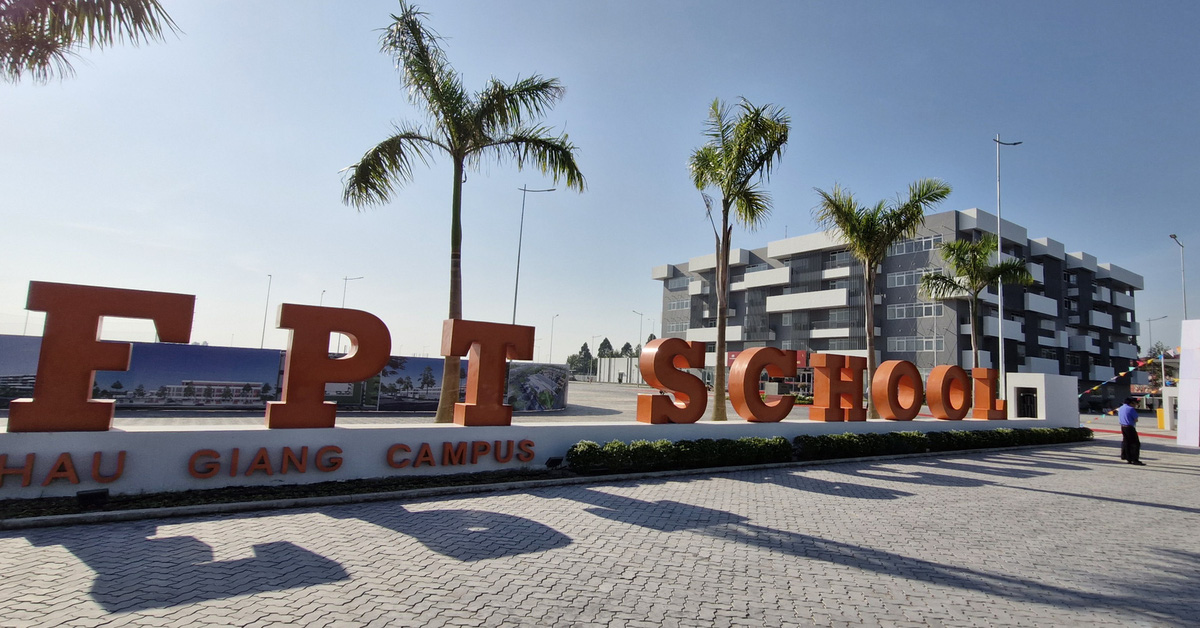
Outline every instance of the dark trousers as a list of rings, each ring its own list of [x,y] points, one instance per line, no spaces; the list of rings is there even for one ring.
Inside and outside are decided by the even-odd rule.
[[[1121,458],[1129,462],[1135,462],[1140,460],[1140,440],[1135,426],[1125,426],[1121,426],[1123,438],[1121,448]]]

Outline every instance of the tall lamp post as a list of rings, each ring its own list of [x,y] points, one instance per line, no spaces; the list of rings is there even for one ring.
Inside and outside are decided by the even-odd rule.
[[[1003,283],[999,281],[997,285],[998,295],[998,354],[999,384],[998,399],[1006,399],[1006,370],[1004,346],[1005,342],[1003,330],[1004,324],[1004,306]],[[1002,142],[998,133],[993,140],[996,145],[996,186],[997,208],[997,264],[1001,262],[1003,237],[1002,236],[1000,151],[1001,146],[1017,146],[1024,142]]]
[[[554,314],[552,318],[550,334],[549,357],[548,363],[553,364],[553,351],[554,331],[554,327],[555,319],[561,315],[559,314]]]
[[[643,332],[644,317],[643,313],[632,309],[633,313],[640,315],[639,316],[639,331],[638,335],[639,345],[641,344],[642,330]],[[638,385],[641,386],[641,377],[639,376],[638,380]],[[635,356],[636,358],[640,358],[640,356]],[[631,377],[632,379],[632,372]]]
[[[343,297],[341,307],[343,310],[345,307],[346,297],[348,282],[354,280],[359,280],[365,278],[361,276],[357,277],[351,277],[345,276],[343,278],[344,284],[343,293]],[[338,353],[342,353],[341,348],[342,343],[341,338],[339,335]]]
[[[273,278],[271,274],[268,274],[268,284],[266,296],[266,301],[264,307],[264,313],[262,331],[260,338],[260,349],[264,348],[265,338],[265,331],[267,323],[267,319],[269,310],[269,302],[271,286]],[[232,338],[231,340],[231,346],[232,344]]]
[[[522,192],[522,200],[519,229],[518,247],[514,288],[514,299],[512,319],[512,324],[515,324],[519,283],[520,264],[522,243],[523,239],[523,220],[525,208],[525,202],[527,193],[539,193],[556,191],[554,188],[535,190],[527,189],[527,185],[520,188]]]
[[[321,292],[319,300],[319,306],[323,306],[323,299],[324,295],[327,291],[323,289]]]
[[[1183,314],[1184,320],[1188,320],[1187,309],[1186,286],[1184,259],[1184,245],[1179,240],[1176,234],[1170,234],[1170,238],[1174,240],[1176,244],[1178,244],[1180,248],[1181,280],[1183,303]]]

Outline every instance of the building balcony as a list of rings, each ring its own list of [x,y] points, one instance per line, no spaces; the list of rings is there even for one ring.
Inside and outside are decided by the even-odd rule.
[[[1006,320],[1004,323],[1004,338],[1008,339],[1021,341],[1025,338],[1022,325],[1015,321]],[[998,333],[998,319],[993,316],[988,316],[983,318],[983,324],[979,330],[981,337],[996,337]],[[960,327],[960,334],[968,335],[972,332],[970,324],[962,324]]]
[[[712,270],[716,268],[716,252],[705,255],[691,258],[688,263],[688,270],[691,272],[699,272],[707,270]],[[738,248],[730,250],[730,267],[749,265],[749,258],[750,254],[748,250]]]
[[[1070,351],[1085,352],[1098,355],[1100,353],[1098,345],[1095,339],[1089,336],[1070,336],[1068,339],[1068,348]]]
[[[694,280],[689,282],[688,293],[690,296],[707,295],[711,293],[711,287],[709,282],[701,280]]]
[[[838,268],[823,269],[821,272],[821,279],[826,280],[845,278],[850,277],[851,271],[850,266],[836,267]]]
[[[1026,267],[1034,279],[1035,283],[1044,285],[1044,268],[1042,265],[1032,262],[1027,262]]]
[[[1053,348],[1064,348],[1068,346],[1067,335],[1065,331],[1058,331],[1052,336],[1048,336],[1038,335],[1038,345]]]
[[[736,291],[748,289],[772,286],[787,285],[790,283],[790,268],[786,267],[782,267],[745,273],[741,281],[733,282],[730,287],[731,291]]]
[[[1047,316],[1054,317],[1058,317],[1058,304],[1056,300],[1048,297],[1027,292],[1025,295],[1025,308],[1030,311],[1036,312]]]
[[[1037,373],[1058,375],[1060,371],[1060,366],[1057,360],[1033,357],[1026,357],[1024,365],[1018,366],[1018,372],[1027,373]]]
[[[993,365],[990,351],[979,350],[980,362],[979,368],[992,368]],[[960,363],[964,369],[968,369],[974,368],[972,361],[972,351],[968,349],[961,352],[961,358]]]
[[[1136,336],[1140,334],[1140,324],[1136,322],[1132,322],[1130,323],[1121,323],[1119,329],[1118,333],[1129,336]]]
[[[1106,381],[1113,378],[1115,375],[1115,370],[1110,366],[1093,365],[1090,370],[1089,379],[1091,381]]]
[[[1090,326],[1111,330],[1113,329],[1113,320],[1111,315],[1106,313],[1093,310],[1089,311],[1088,322]]]
[[[851,335],[851,329],[847,323],[837,323],[839,326],[817,327],[815,323],[809,334],[810,338],[814,339],[829,338],[849,338]]]
[[[1123,309],[1134,310],[1134,305],[1135,301],[1134,297],[1124,293],[1114,291],[1112,294],[1112,304]]]
[[[1111,302],[1112,296],[1112,290],[1103,286],[1093,286],[1093,299],[1097,301],[1106,302]]]
[[[1126,343],[1113,343],[1110,352],[1110,356],[1131,359],[1137,359],[1137,351],[1134,345]]]
[[[717,327],[705,327],[703,328],[688,328],[686,335],[686,340],[690,342],[716,342],[717,338]],[[743,341],[743,326],[728,326],[726,329],[726,342],[739,342]]]
[[[848,289],[841,288],[839,289],[825,290],[782,295],[768,296],[766,300],[766,310],[770,313],[790,312],[791,311],[845,307],[849,305]]]
[[[716,318],[717,316],[718,310],[714,308],[703,307],[701,311],[702,318]],[[727,318],[732,318],[736,316],[736,309],[732,308],[728,308],[726,314]]]
[[[1080,292],[1078,286],[1072,286],[1067,288],[1067,297],[1078,297]]]
[[[1142,371],[1134,371],[1129,374],[1130,384],[1135,385],[1149,385],[1149,373]]]

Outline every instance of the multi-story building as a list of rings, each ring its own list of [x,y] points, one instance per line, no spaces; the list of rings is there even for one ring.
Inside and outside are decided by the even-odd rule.
[[[935,271],[949,273],[938,249],[941,243],[996,233],[997,216],[977,209],[930,214],[915,237],[893,244],[877,275],[877,294],[865,295],[862,266],[832,232],[821,232],[769,242],[764,249],[732,249],[726,349],[732,353],[753,347],[767,346],[811,352],[866,356],[865,303],[874,307],[876,347],[879,360],[902,359],[913,362],[925,374],[939,363],[972,367],[970,320],[967,299],[934,300],[921,297],[918,288],[922,274]],[[1024,259],[1035,281],[1031,286],[1004,286],[1004,324],[998,324],[998,294],[992,290],[981,295],[980,366],[993,367],[998,357],[997,333],[1003,329],[1005,370],[1078,376],[1082,392],[1127,370],[1137,359],[1134,292],[1143,288],[1143,277],[1116,265],[1099,263],[1088,252],[1067,253],[1063,244],[1050,238],[1028,239],[1025,227],[1007,221],[1003,221],[1003,255]],[[662,336],[708,342],[707,376],[714,372],[716,331],[715,252],[678,264],[657,266],[651,276],[663,282]],[[1083,402],[1099,406],[1127,395],[1130,384],[1144,383],[1144,373],[1135,372],[1084,396]]]

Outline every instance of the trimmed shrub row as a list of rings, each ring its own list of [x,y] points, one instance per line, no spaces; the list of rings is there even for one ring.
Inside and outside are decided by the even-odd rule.
[[[1044,428],[1018,429],[1000,428],[980,431],[902,432],[798,436],[790,444],[784,437],[725,439],[634,441],[628,444],[615,440],[601,445],[592,441],[581,441],[570,448],[565,458],[571,469],[583,472],[625,472],[699,468],[904,454],[1074,442],[1092,440],[1093,432],[1086,428]]]

